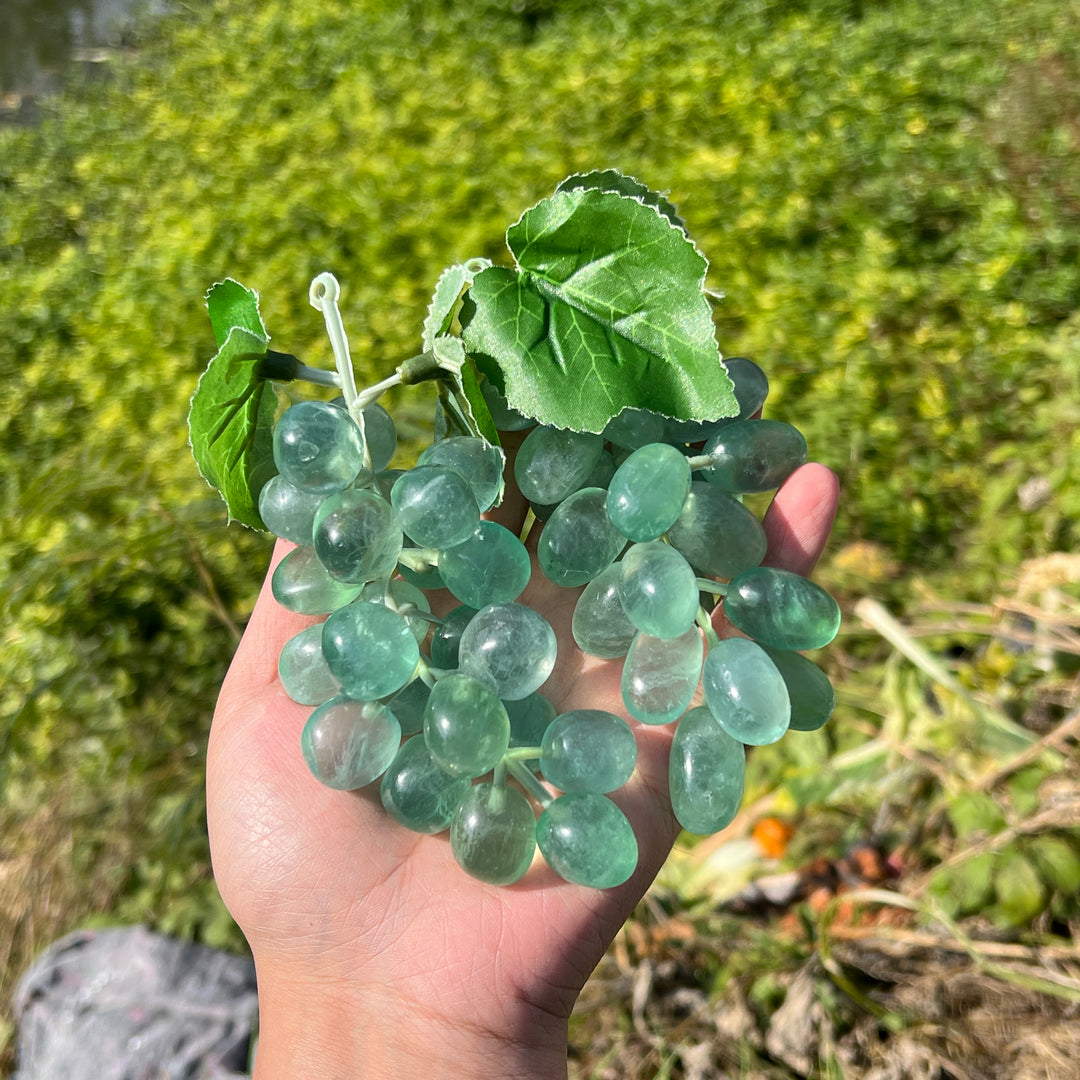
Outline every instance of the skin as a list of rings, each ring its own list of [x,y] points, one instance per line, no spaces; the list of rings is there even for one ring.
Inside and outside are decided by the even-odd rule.
[[[254,1080],[381,1078],[566,1077],[567,1020],[581,988],[665,860],[678,833],[667,794],[667,757],[673,728],[634,726],[639,746],[638,768],[631,782],[614,795],[639,837],[640,859],[636,874],[619,888],[599,892],[563,882],[538,859],[524,879],[509,888],[486,885],[465,875],[454,863],[446,834],[434,837],[411,834],[383,812],[376,786],[348,794],[324,788],[311,776],[299,752],[300,733],[310,712],[284,695],[275,667],[282,644],[314,620],[287,612],[273,601],[268,577],[220,694],[208,751],[208,818],[215,875],[222,897],[250,943],[260,984],[260,1038]],[[770,543],[766,563],[809,575],[824,547],[837,509],[837,479],[827,468],[809,463],[792,475],[777,494],[763,522]],[[577,650],[569,629],[577,590],[556,589],[537,570],[521,600],[546,616],[559,637],[559,663],[543,690],[560,712],[585,707],[623,713],[619,689],[621,662],[591,658]],[[521,496],[509,491],[497,519],[517,531],[525,515]],[[292,545],[278,543],[270,571]],[[721,636],[731,632],[718,612],[713,622]]]

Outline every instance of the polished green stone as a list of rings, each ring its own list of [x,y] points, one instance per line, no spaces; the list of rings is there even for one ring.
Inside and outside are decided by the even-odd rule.
[[[418,465],[439,465],[452,469],[464,478],[471,489],[479,511],[483,512],[491,507],[499,497],[503,484],[503,458],[498,448],[488,443],[483,439],[470,436],[454,436],[437,441],[423,451],[418,460]]]
[[[311,545],[314,517],[326,494],[302,490],[289,483],[284,476],[278,474],[270,479],[260,490],[258,502],[260,515],[266,528],[277,536],[301,545]]]
[[[493,770],[509,747],[510,723],[505,707],[488,684],[461,673],[453,673],[438,680],[429,697],[424,716],[424,739],[433,756],[446,771],[459,776],[476,777]]]
[[[544,504],[558,503],[584,485],[600,458],[603,448],[603,440],[600,435],[547,427],[536,427],[525,439],[519,449],[514,461],[514,474],[521,492],[528,501]]]
[[[663,725],[676,720],[687,708],[697,687],[702,668],[703,646],[700,630],[695,626],[679,637],[662,639],[640,634],[635,638],[624,663],[621,684],[623,702],[630,715],[640,722],[652,725]]]
[[[313,530],[313,545],[320,559],[331,575],[343,581],[365,583],[388,575],[395,569],[404,538],[391,505],[375,491],[348,489],[325,499],[316,515]]]
[[[460,640],[459,659],[462,670],[494,687],[499,697],[505,700],[517,700],[527,696],[540,688],[554,669],[558,645],[554,630],[544,617],[532,609],[520,604],[498,604],[482,609],[469,623]]]
[[[423,730],[424,713],[431,690],[421,678],[416,677],[385,702],[400,723],[403,736],[411,736]]]
[[[680,515],[667,531],[667,539],[701,575],[728,580],[743,571],[759,564],[765,556],[767,545],[764,529],[756,516],[731,494],[703,481],[694,481]]]
[[[739,574],[731,582],[724,600],[724,612],[733,625],[761,644],[784,650],[804,651],[822,648],[833,640],[840,626],[841,614],[838,604],[826,591],[808,579],[789,571],[768,567],[754,567]]]
[[[660,638],[673,638],[683,634],[694,624],[700,603],[696,575],[683,556],[671,546],[660,541],[631,545],[619,564],[622,568],[619,586],[619,598],[627,618],[643,633]]]
[[[807,444],[801,433],[790,424],[773,420],[741,420],[721,428],[705,445],[703,453],[712,459],[711,466],[702,470],[705,479],[727,491],[738,493],[760,492],[778,488],[790,473],[807,461]]]
[[[621,810],[604,795],[588,793],[564,794],[552,801],[542,813],[536,827],[537,844],[550,868],[569,882],[594,888],[610,888],[623,884],[633,873],[638,863],[638,844],[631,825]]]
[[[442,622],[433,629],[430,644],[430,660],[436,668],[452,670],[459,666],[459,648],[461,636],[471,619],[477,614],[477,610],[467,605],[459,605],[444,616]]]
[[[402,530],[413,541],[422,547],[445,548],[462,542],[472,535],[479,521],[479,513],[469,484],[460,474],[444,466],[422,465],[402,474],[392,487],[390,500]]]
[[[572,634],[579,648],[589,655],[609,659],[625,656],[638,630],[625,614],[619,596],[619,584],[622,573],[621,565],[613,564],[592,580],[583,591],[575,605],[572,621]]]
[[[302,754],[311,772],[321,783],[338,790],[354,790],[364,787],[380,777],[394,757],[400,744],[401,735],[399,724],[389,709],[377,702],[355,700],[337,696],[313,711],[301,734]]]
[[[388,591],[390,599],[400,615],[404,618],[418,643],[422,643],[426,640],[434,621],[424,616],[430,614],[430,602],[420,588],[405,580],[399,579],[392,579],[388,582],[383,581],[371,582],[364,586],[359,596],[359,600],[384,603]]]
[[[531,559],[520,539],[508,529],[494,522],[484,520],[480,522],[470,537],[463,542],[440,552],[439,571],[445,585],[458,600],[478,610],[491,604],[507,603],[517,598],[527,585],[531,574]]]
[[[306,705],[319,705],[340,693],[340,684],[327,665],[322,649],[322,627],[320,623],[307,628],[289,640],[282,648],[278,661],[278,672],[282,686],[293,701]]]
[[[601,710],[574,710],[558,716],[546,730],[541,745],[540,767],[546,779],[560,791],[568,793],[587,792],[603,794],[613,791],[627,782],[633,772],[637,757],[637,745],[632,731],[626,721],[612,713]]]
[[[521,699],[503,701],[509,717],[511,726],[510,748],[525,747],[539,747],[548,728],[556,716],[556,710],[549,700],[537,691]]]
[[[462,800],[454,814],[451,824],[451,847],[455,860],[471,876],[487,883],[498,885],[508,885],[520,879],[530,867],[536,847],[536,819],[528,799],[517,789],[482,783],[473,786]]]
[[[624,536],[633,541],[650,541],[660,536],[675,522],[683,508],[691,487],[691,469],[685,456],[676,448],[663,443],[651,443],[636,450],[618,467],[608,487],[607,512],[615,528]]]
[[[431,754],[421,736],[405,741],[383,775],[380,790],[381,801],[389,814],[413,832],[432,834],[448,829],[454,813],[471,788],[468,777],[456,777],[446,772]]]
[[[663,440],[665,428],[665,418],[658,413],[640,408],[626,407],[615,417],[610,420],[602,433],[604,440],[619,447],[636,450],[651,443],[656,443]]]
[[[776,649],[762,645],[764,650],[776,666],[787,687],[791,704],[791,730],[802,731],[814,731],[820,729],[832,715],[836,701],[835,691],[826,673],[809,659],[796,652]]]
[[[293,486],[303,490],[328,494],[341,491],[353,481],[363,466],[363,446],[360,431],[349,415],[328,403],[317,401],[305,401],[293,405],[284,412],[275,426],[273,434],[273,457],[279,471]]]
[[[706,706],[688,711],[677,724],[669,755],[669,787],[673,811],[680,825],[689,832],[704,835],[715,833],[730,824],[740,808],[744,789],[745,747],[723,729]]]
[[[362,583],[343,582],[333,577],[325,568],[312,547],[296,547],[279,562],[272,577],[271,587],[276,601],[289,610],[299,614],[326,615],[356,599],[363,587]]]
[[[790,719],[790,701],[784,681],[776,667],[761,647],[748,639],[735,637],[723,640],[711,648],[703,664],[702,681],[706,704],[716,719],[728,734],[744,744],[761,745],[775,742],[788,730]]]
[[[322,642],[328,665],[348,695],[365,700],[387,697],[402,688],[415,674],[420,656],[418,644],[407,622],[400,616],[382,604],[359,601],[333,612],[323,625]]]
[[[538,562],[544,575],[555,584],[569,588],[586,584],[614,562],[626,544],[625,538],[613,525],[607,513],[607,493],[601,488],[591,487],[582,489],[569,496],[554,510],[541,531],[537,547]]]

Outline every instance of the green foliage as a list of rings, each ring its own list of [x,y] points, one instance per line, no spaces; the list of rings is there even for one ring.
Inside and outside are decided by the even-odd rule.
[[[479,274],[466,295],[462,316],[464,341],[480,367],[519,412],[553,426],[597,433],[625,408],[650,408],[681,420],[712,419],[738,412],[731,385],[719,361],[708,299],[703,290],[707,263],[680,227],[675,225],[657,196],[619,174],[600,173],[578,178],[583,187],[565,187],[525,212],[507,232],[507,242],[516,260],[517,271],[492,266]]]
[[[815,456],[840,471],[846,502],[837,539],[873,538],[912,574],[948,574],[970,595],[995,587],[1021,557],[1077,547],[1080,452],[1080,195],[1074,119],[1080,111],[1080,53],[1065,0],[864,4],[846,0],[633,1],[619,5],[537,2],[327,4],[319,0],[210,0],[156,22],[136,59],[116,62],[111,81],[66,93],[35,130],[0,130],[0,607],[6,614],[0,658],[0,767],[8,843],[38,806],[51,802],[81,838],[80,872],[107,885],[123,912],[211,934],[221,913],[211,908],[201,804],[203,750],[217,685],[268,556],[265,539],[224,526],[221,504],[200,478],[185,445],[184,412],[213,343],[201,301],[206,283],[231,276],[260,285],[266,321],[286,350],[328,367],[322,324],[307,302],[308,281],[325,268],[338,274],[354,357],[373,379],[413,354],[429,294],[443,266],[476,255],[502,260],[504,223],[569,173],[611,165],[669,190],[711,263],[708,285],[727,294],[715,317],[722,352],[753,355],[773,378],[768,414],[802,426]],[[401,428],[414,436],[430,424],[430,394],[399,394]],[[125,829],[141,841],[138,868],[102,854]],[[1030,480],[1045,481],[1046,497],[1018,506],[1017,491]]]

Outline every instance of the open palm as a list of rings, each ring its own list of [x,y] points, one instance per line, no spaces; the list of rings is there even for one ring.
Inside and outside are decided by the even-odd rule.
[[[581,987],[660,868],[678,832],[668,800],[667,761],[672,728],[637,726],[638,767],[630,783],[613,795],[635,829],[640,849],[639,868],[626,884],[606,892],[567,884],[538,860],[524,879],[509,888],[484,884],[465,875],[453,861],[448,836],[413,835],[384,813],[375,785],[354,794],[330,790],[314,779],[299,752],[301,730],[311,710],[288,699],[277,677],[277,657],[284,642],[315,620],[281,609],[269,592],[268,577],[219,697],[208,753],[208,815],[215,873],[222,896],[251,945],[259,974],[264,1045],[274,1046],[265,1001],[285,986],[301,1000],[306,996],[391,1019],[406,1051],[423,1060],[419,1039],[444,1038],[444,1048],[472,1039],[511,1049],[537,1066],[546,1053],[554,1063],[565,1051],[566,1021]],[[559,662],[543,690],[558,712],[585,707],[623,713],[619,687],[622,662],[587,657],[575,646],[569,624],[578,590],[556,589],[535,569],[521,601],[547,617],[559,640]],[[765,518],[770,564],[808,574],[824,546],[836,507],[836,478],[824,467],[807,464],[786,481]],[[520,496],[510,495],[497,518],[516,531],[525,512]],[[450,1075],[472,1075],[460,1063]],[[273,564],[290,548],[280,543]],[[373,1041],[396,1037],[385,1031]]]

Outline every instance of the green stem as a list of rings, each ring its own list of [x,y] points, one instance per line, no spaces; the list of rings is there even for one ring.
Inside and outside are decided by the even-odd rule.
[[[403,548],[398,556],[398,561],[414,572],[422,573],[437,567],[439,560],[439,554],[437,549],[429,548]]]
[[[360,412],[376,401],[385,391],[400,384],[402,380],[399,371],[379,382],[357,393],[356,400],[356,410]]]
[[[687,461],[692,471],[710,467],[715,465],[715,459],[710,455],[704,454],[688,458]]]
[[[539,759],[541,752],[541,747],[535,746],[533,747],[517,747],[507,750],[502,759],[504,762],[513,761],[523,761],[531,759]]]
[[[503,762],[505,762],[506,768],[532,798],[544,808],[551,804],[554,798],[541,783],[533,772],[521,761],[504,755]]]
[[[712,624],[710,615],[703,607],[699,606],[695,622],[702,630],[705,636],[706,652],[712,649],[720,640]]]
[[[699,592],[705,592],[718,597],[726,596],[728,585],[709,579],[699,577],[695,580]]]

